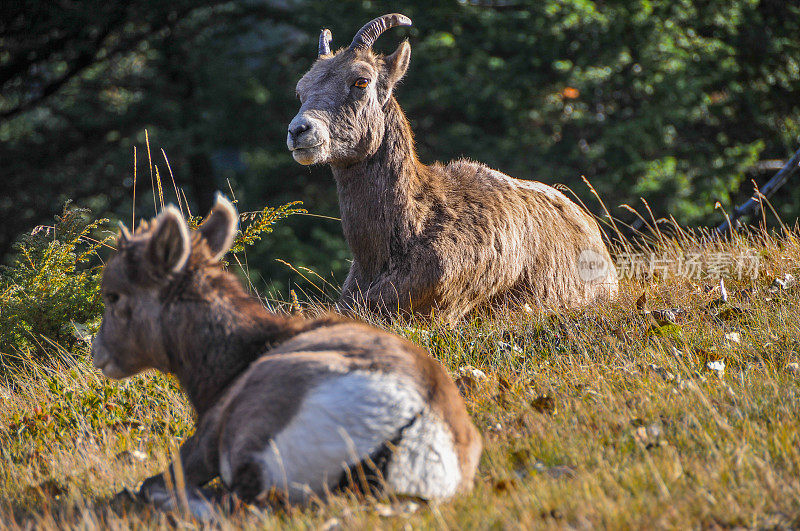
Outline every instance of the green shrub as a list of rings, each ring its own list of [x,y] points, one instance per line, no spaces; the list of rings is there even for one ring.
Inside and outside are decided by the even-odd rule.
[[[55,343],[72,352],[80,342],[89,340],[90,334],[98,324],[102,309],[99,287],[101,271],[98,251],[106,242],[91,237],[108,219],[92,220],[87,209],[70,207],[68,203],[52,227],[38,227],[20,238],[15,247],[17,257],[13,265],[0,270],[0,353],[3,363],[14,357],[42,359],[55,350],[51,343]]]
[[[260,211],[240,213],[240,231],[233,243],[232,252],[236,253],[243,251],[245,247],[253,245],[260,240],[263,235],[271,233],[276,222],[294,214],[306,213],[306,209],[298,208],[303,203],[300,201],[294,201],[274,208],[272,207],[266,207]]]

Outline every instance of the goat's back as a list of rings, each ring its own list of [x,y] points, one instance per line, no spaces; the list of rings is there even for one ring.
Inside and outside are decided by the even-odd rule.
[[[530,302],[538,307],[557,308],[575,307],[613,296],[617,291],[616,272],[597,223],[589,214],[559,191],[540,182],[518,180],[478,163],[461,159],[445,166],[435,165],[431,169],[440,185],[441,222],[432,225],[437,237],[432,238],[444,265],[445,276],[440,283],[439,303],[443,307],[473,306],[488,301],[495,303],[511,299]],[[600,277],[595,273],[583,269],[588,258],[604,263],[608,274]]]

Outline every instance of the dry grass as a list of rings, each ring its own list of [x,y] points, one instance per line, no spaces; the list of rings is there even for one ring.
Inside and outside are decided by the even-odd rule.
[[[761,236],[710,247],[682,236],[682,247],[667,239],[659,244],[675,258],[693,245],[700,252],[755,253],[760,257],[759,276],[739,282],[728,278],[729,302],[718,307],[708,304],[720,296],[714,280],[675,278],[623,281],[621,296],[612,305],[556,318],[525,313],[470,320],[453,329],[423,321],[393,323],[390,328],[424,346],[456,376],[464,365],[481,369],[488,378],[462,379],[468,407],[484,436],[486,446],[474,492],[445,504],[427,506],[396,500],[361,500],[342,495],[324,505],[287,511],[241,507],[220,516],[221,527],[295,527],[299,528],[434,527],[471,528],[502,527],[800,527],[800,374],[793,363],[800,363],[800,288],[769,292],[772,279],[796,272],[800,251],[797,238]],[[51,369],[31,366],[8,379],[0,390],[0,521],[10,527],[181,527],[198,525],[183,514],[163,514],[131,502],[109,500],[118,492],[165,468],[171,451],[192,429],[191,411],[171,379],[151,372],[124,382],[111,382],[97,374],[86,357],[70,367]],[[636,308],[636,301],[646,291],[649,309],[680,308],[675,324],[661,326]],[[708,362],[724,361],[724,374],[708,368]]]

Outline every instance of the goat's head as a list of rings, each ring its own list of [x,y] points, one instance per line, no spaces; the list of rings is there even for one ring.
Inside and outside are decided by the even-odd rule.
[[[163,339],[168,327],[175,325],[170,317],[180,304],[198,305],[198,294],[208,291],[210,278],[219,278],[222,271],[219,260],[231,247],[238,225],[238,215],[233,205],[220,195],[209,215],[196,231],[190,231],[180,212],[173,206],[166,207],[152,222],[142,224],[133,235],[121,224],[117,243],[118,252],[105,266],[101,286],[105,309],[101,326],[92,344],[93,363],[108,377],[121,378],[133,375],[147,368],[154,368],[164,371],[174,371]],[[206,297],[215,295],[208,292]]]
[[[374,53],[371,48],[376,39],[387,29],[401,25],[411,25],[411,19],[400,14],[390,14],[372,20],[359,30],[348,48],[330,52],[331,32],[325,28],[320,35],[318,59],[297,84],[297,94],[301,104],[300,110],[289,125],[287,145],[296,161],[304,165],[324,163],[349,165],[371,156],[380,145],[384,133],[385,121],[384,107],[390,98],[394,88],[406,72],[410,59],[410,46],[406,40],[389,57]]]

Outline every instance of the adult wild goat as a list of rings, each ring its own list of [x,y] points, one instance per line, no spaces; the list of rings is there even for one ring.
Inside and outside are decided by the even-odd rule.
[[[247,501],[273,495],[290,502],[302,502],[355,482],[356,489],[386,488],[392,492],[440,500],[471,488],[482,444],[456,387],[442,366],[413,344],[393,334],[334,315],[313,320],[270,313],[220,264],[220,258],[230,249],[239,221],[234,207],[220,195],[208,218],[192,232],[174,206],[164,210],[154,221],[131,234],[123,227],[118,238],[118,253],[105,266],[101,288],[105,303],[104,319],[92,347],[94,364],[108,377],[124,378],[150,367],[175,374],[197,413],[197,430],[179,449],[188,500],[194,514],[206,518],[211,510],[198,489],[219,475],[226,486]],[[172,508],[174,498],[161,473],[144,481],[140,496],[162,508]]]
[[[410,46],[406,40],[389,57],[374,53],[371,47],[380,34],[394,26],[412,24],[409,18],[393,13],[374,19],[359,30],[348,48],[330,51],[331,32],[325,28],[320,35],[318,59],[296,85],[301,108],[290,124],[286,145],[300,164],[329,164],[336,182],[344,234],[353,255],[353,263],[343,286],[340,302],[347,307],[358,301],[377,311],[413,311],[427,313],[435,307],[445,318],[453,321],[477,305],[496,305],[509,301],[528,302],[537,307],[552,309],[575,307],[617,294],[617,275],[595,220],[560,192],[542,183],[517,180],[468,159],[428,166],[418,161],[409,124],[392,93],[410,63]]]

